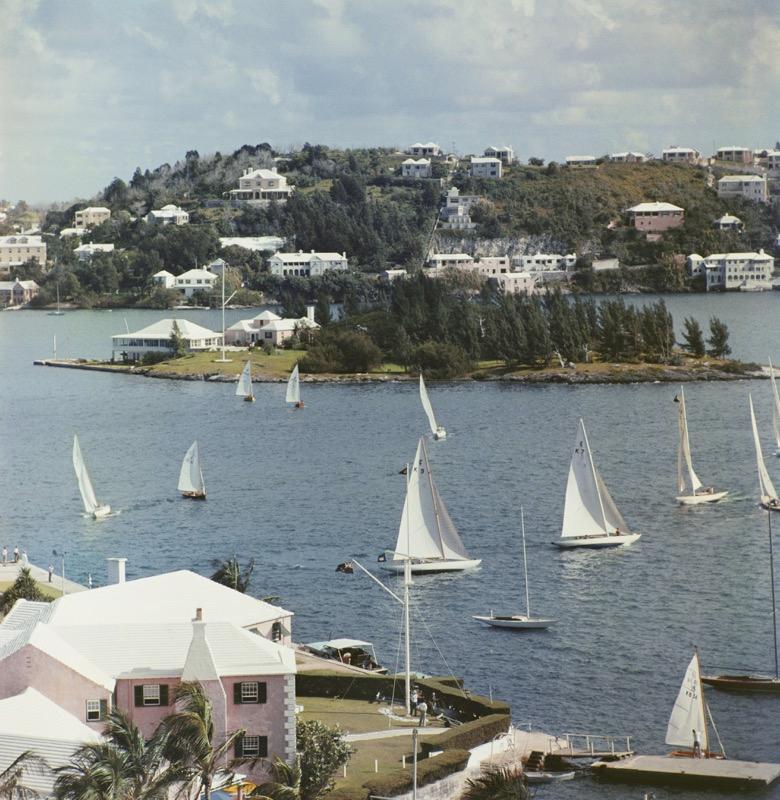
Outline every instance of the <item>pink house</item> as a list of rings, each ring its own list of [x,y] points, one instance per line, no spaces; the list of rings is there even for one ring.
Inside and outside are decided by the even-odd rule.
[[[627,209],[633,225],[638,230],[649,233],[661,233],[670,229],[680,227],[684,222],[684,209],[669,203],[661,202],[648,202],[639,204]]]

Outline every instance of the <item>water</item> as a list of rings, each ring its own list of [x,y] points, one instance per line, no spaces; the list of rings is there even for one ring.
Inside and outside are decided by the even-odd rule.
[[[468,574],[416,579],[415,668],[461,675],[472,689],[510,701],[515,721],[553,732],[626,733],[641,752],[661,752],[668,716],[694,644],[699,646],[705,668],[772,669],[766,518],[756,507],[756,473],[747,409],[747,393],[752,391],[772,477],[780,480],[780,464],[770,440],[770,387],[765,381],[686,386],[694,461],[703,480],[732,490],[728,500],[708,509],[675,507],[676,409],[671,385],[529,387],[493,384],[432,384],[429,394],[449,437],[428,447],[437,483],[472,555],[485,559],[481,568]],[[374,567],[376,554],[394,544],[405,488],[398,469],[411,458],[425,422],[415,384],[304,386],[305,411],[286,409],[283,384],[258,385],[256,404],[241,403],[230,385],[159,380],[32,367],[33,358],[49,356],[55,332],[60,356],[107,355],[112,334],[159,319],[161,312],[70,312],[60,319],[37,312],[0,313],[0,542],[27,548],[32,561],[47,567],[54,548],[67,550],[66,571],[75,580],[104,579],[106,556],[127,555],[129,577],[186,567],[208,574],[215,557],[256,558],[254,593],[275,594],[295,613],[294,632],[298,642],[343,635],[372,640],[383,663],[399,666],[400,609],[365,577],[335,574],[336,564],[353,555]],[[550,545],[559,532],[567,468],[578,416],[584,417],[597,464],[629,524],[644,535],[635,546],[620,551],[560,552]],[[776,294],[668,298],[674,317],[720,315],[730,326],[736,356],[764,361],[777,339]],[[730,757],[780,760],[780,699],[708,693],[708,700]],[[519,532],[519,505],[525,507],[532,610],[560,621],[547,633],[515,634],[480,627],[470,615],[521,610],[524,602]],[[83,519],[70,459],[73,432],[77,431],[99,496],[122,513],[101,523]],[[174,490],[182,456],[195,437],[199,440],[209,498],[206,503],[183,502]],[[587,779],[544,791],[545,796],[565,798],[639,798],[639,787],[602,787]],[[194,311],[183,316],[207,326],[219,326],[218,313]],[[697,797],[696,793],[655,790],[656,797]],[[248,312],[231,312],[229,324]]]

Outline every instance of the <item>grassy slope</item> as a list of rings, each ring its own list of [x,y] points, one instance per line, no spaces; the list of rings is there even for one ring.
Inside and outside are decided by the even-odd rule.
[[[57,598],[61,596],[62,592],[52,584],[36,582],[38,587],[42,593],[51,598]],[[9,589],[13,582],[0,582],[0,595],[8,589]]]

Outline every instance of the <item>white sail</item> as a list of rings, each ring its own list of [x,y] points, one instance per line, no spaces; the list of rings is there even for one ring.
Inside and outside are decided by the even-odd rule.
[[[76,473],[80,492],[85,510],[89,514],[93,514],[98,509],[100,505],[96,498],[95,494],[82,454],[78,439],[74,434],[73,451],[72,456],[74,469]]]
[[[286,403],[300,403],[300,381],[298,364],[296,363],[290,376],[288,381],[286,395]]]
[[[780,397],[775,379],[774,372],[771,360],[769,361],[770,371],[770,381],[772,385],[773,395],[773,429],[776,443],[776,447],[780,450]]]
[[[681,386],[678,398],[679,406],[679,434],[678,457],[678,491],[682,493],[686,487],[684,472],[684,465],[687,470],[691,487],[691,494],[695,494],[697,490],[702,487],[702,483],[695,472],[693,467],[689,439],[684,392]]]
[[[608,520],[602,498],[599,484],[603,485],[594,466],[583,420],[580,420],[568,476],[561,536],[567,538],[589,536],[603,536],[614,532],[615,528],[621,527],[621,532],[628,532],[613,501],[609,498],[611,516],[617,515],[622,525],[616,521]]]
[[[709,750],[707,732],[706,713],[700,677],[698,655],[694,654],[685,674],[682,684],[674,704],[668,725],[665,740],[667,744],[681,747],[692,748],[694,740],[694,730],[699,733],[702,752]]]
[[[251,362],[247,361],[238,381],[235,394],[241,397],[253,397],[253,391],[251,373]]]
[[[749,395],[749,402],[751,421],[756,455],[759,480],[760,496],[762,499],[777,500],[777,493],[767,471],[763,457],[752,400],[752,396]]]
[[[428,419],[430,428],[432,433],[437,434],[438,426],[430,401],[425,385],[422,372],[419,377],[419,388],[422,405]]]
[[[205,494],[205,487],[202,472],[200,465],[198,444],[196,440],[190,447],[184,457],[181,468],[178,484],[178,491],[189,493]]]

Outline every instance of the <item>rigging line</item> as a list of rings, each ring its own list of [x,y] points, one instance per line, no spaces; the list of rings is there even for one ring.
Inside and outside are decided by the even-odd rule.
[[[446,668],[448,671],[447,676],[455,678],[456,676],[443,653],[439,647],[434,637],[430,628],[421,611],[411,604],[413,610],[426,629],[434,646]]]
[[[403,643],[404,631],[403,620],[399,627],[398,647],[397,650],[395,668],[393,676],[393,680],[390,706],[391,712],[395,704],[395,696],[396,686],[398,682],[399,667]],[[388,717],[390,727],[391,724],[391,717]]]
[[[726,756],[725,750],[724,748],[716,725],[708,704],[705,703],[706,712],[709,719],[712,725],[714,731],[722,754],[725,759]]]

